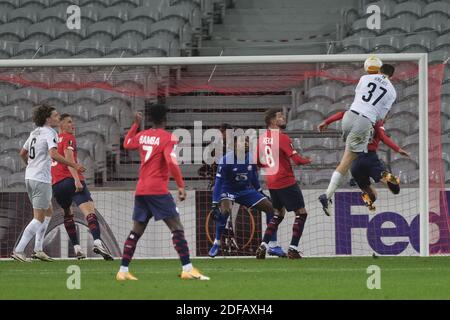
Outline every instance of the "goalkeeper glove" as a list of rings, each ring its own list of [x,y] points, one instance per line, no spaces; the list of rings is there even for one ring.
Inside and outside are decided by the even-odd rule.
[[[221,212],[219,208],[219,204],[217,202],[213,202],[211,208],[212,206],[212,214],[215,221],[219,221],[221,217]]]

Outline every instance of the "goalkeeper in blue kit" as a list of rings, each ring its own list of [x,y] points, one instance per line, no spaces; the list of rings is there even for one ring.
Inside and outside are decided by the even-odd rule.
[[[272,204],[267,197],[262,191],[258,178],[257,165],[253,163],[252,158],[248,151],[248,142],[242,137],[234,137],[234,150],[229,152],[220,160],[217,171],[213,192],[213,202],[212,206],[216,225],[216,230],[215,241],[209,252],[209,257],[214,257],[218,254],[221,244],[221,237],[225,229],[226,223],[230,215],[233,203],[235,202],[248,208],[253,208],[266,213],[267,222],[270,222],[274,214],[274,210]],[[274,233],[269,244],[269,254],[281,257],[286,257],[286,253],[277,244],[276,239],[277,235]],[[241,151],[245,149],[245,159],[239,159],[239,147]]]

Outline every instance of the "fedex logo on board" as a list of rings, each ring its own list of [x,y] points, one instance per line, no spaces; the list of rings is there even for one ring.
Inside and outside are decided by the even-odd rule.
[[[410,244],[417,253],[420,249],[420,218],[419,214],[415,215],[413,219],[409,223],[400,213],[389,211],[383,212],[376,214],[352,214],[352,206],[365,206],[358,192],[340,192],[335,194],[335,234],[336,254],[348,255],[352,254],[352,229],[366,229],[367,235],[367,243],[375,253],[382,255],[396,255],[401,254]],[[439,240],[430,246],[430,253],[446,253],[450,252],[450,237],[447,216],[441,216],[430,212],[430,223],[436,224],[439,229]],[[450,192],[446,191],[447,202],[450,203]]]

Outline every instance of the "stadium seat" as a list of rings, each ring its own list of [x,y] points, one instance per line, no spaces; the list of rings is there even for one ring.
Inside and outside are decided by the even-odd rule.
[[[105,104],[103,105],[99,105],[95,107],[95,108],[91,110],[91,120],[93,120],[102,118],[106,118],[109,120],[113,121],[118,124],[122,123],[121,122],[121,118],[120,111],[119,107],[113,105]]]
[[[399,52],[403,45],[403,41],[404,37],[403,35],[382,35],[371,40],[371,51],[378,52],[379,52],[386,49],[393,53]],[[386,53],[385,50],[384,53]]]
[[[94,56],[99,55],[105,55],[106,53],[106,47],[110,45],[111,41],[100,38],[91,38],[79,42],[77,45],[77,51],[76,49],[77,54],[81,54],[94,55]]]
[[[19,42],[25,39],[25,36],[26,30],[30,24],[25,22],[18,22],[16,23],[9,23],[1,25],[0,26],[0,38],[5,41],[10,41]]]
[[[31,131],[33,131],[36,127],[34,123],[30,122],[22,122],[20,125],[12,127],[12,136],[16,138],[28,138]]]
[[[413,84],[413,85],[406,87],[403,91],[403,99],[407,99],[416,98],[418,95],[418,84]]]
[[[351,27],[351,31],[353,35],[358,35],[356,36],[361,37],[365,36],[368,37],[376,35],[378,33],[377,30],[373,29],[368,29],[367,24],[367,19],[366,17],[357,20],[353,22]]]
[[[82,104],[78,103],[76,103],[67,106],[61,109],[60,113],[66,113],[71,115],[74,119],[76,121],[86,122],[89,121],[90,116],[89,115],[89,110],[92,110],[89,105]]]
[[[57,39],[44,45],[43,50],[44,55],[48,55],[55,54],[63,55],[68,57],[76,53],[76,43],[73,41],[66,39]]]
[[[428,16],[421,19],[419,19],[413,22],[412,31],[415,32],[425,32],[429,33],[433,32],[437,34],[441,29],[441,26],[444,22],[446,18],[438,17]]]
[[[101,21],[103,22],[98,22],[89,26],[87,30],[87,36],[90,38],[101,39],[104,41],[112,41],[115,37],[117,33],[117,24],[113,22],[109,21]]]
[[[450,48],[450,41],[448,35],[449,34],[444,34],[435,39],[435,43],[434,50],[447,50],[447,52]]]
[[[69,94],[67,91],[55,90],[45,90],[43,89],[39,91],[40,101],[40,103],[48,103],[55,106],[57,109],[65,107],[69,102]]]
[[[89,103],[100,104],[103,98],[101,90],[95,89],[81,89],[83,90],[78,90],[71,93],[71,104],[79,103],[81,104],[85,103]]]
[[[18,188],[22,189],[25,188],[25,175],[24,171],[22,172],[17,172],[8,177],[7,187],[10,188]]]
[[[22,7],[30,9],[42,9],[47,7],[50,6],[51,0],[20,0],[20,7]]]
[[[145,39],[147,37],[148,31],[148,27],[147,23],[139,21],[130,21],[120,25],[117,34],[117,38],[121,38],[128,37],[135,38],[141,41]]]
[[[353,49],[358,50],[359,53],[365,53],[369,51],[370,49],[370,41],[368,38],[356,36],[351,36],[342,40],[342,46],[343,50],[348,51],[349,49]]]
[[[141,3],[141,1],[139,0],[110,0],[109,6],[125,6],[130,8],[134,8],[138,7]]]
[[[436,1],[428,4],[424,7],[422,13],[424,17],[426,17],[430,16],[434,18],[446,18],[450,17],[450,5],[448,2],[444,1]]]
[[[98,21],[99,19],[99,11],[102,11],[104,8],[103,3],[98,3],[94,4],[88,5],[80,7],[81,13],[81,21],[82,25],[89,25],[94,23]]]
[[[306,94],[309,100],[310,100],[321,99],[319,100],[327,99],[333,102],[334,101],[336,100],[337,91],[340,90],[339,86],[332,84],[323,84],[325,85],[320,85],[312,88],[308,90],[307,94]]]
[[[409,135],[410,129],[410,124],[406,123],[404,123],[404,120],[400,118],[394,118],[387,120],[384,126],[387,132],[393,135],[394,136],[397,134],[394,132],[400,132],[401,136]]]
[[[332,102],[324,100],[326,101],[314,102],[308,102],[291,109],[289,113],[289,120],[298,119],[303,111],[308,111],[319,113],[322,118],[327,114],[329,106],[330,106]]]
[[[150,26],[150,30],[149,37],[153,37],[155,35],[159,34],[159,33],[172,35],[179,38],[180,42],[183,47],[191,46],[192,38],[192,32],[189,30],[191,29],[189,24],[184,24],[183,22],[175,20],[163,20],[155,23]]]
[[[9,139],[11,136],[11,126],[7,125],[3,122],[0,122],[0,137],[4,139],[5,140]]]
[[[113,41],[110,45],[108,49],[107,47],[107,53],[108,55],[115,54],[126,54],[133,55],[137,54],[139,46],[139,41],[138,39],[130,38],[123,38]]]
[[[85,122],[77,126],[77,136],[81,136],[80,137],[84,136],[88,137],[92,137],[96,138],[93,141],[97,138],[101,138],[104,144],[107,140],[107,135],[109,131],[107,127],[97,121],[88,121],[90,122]]]
[[[328,117],[337,113],[337,112],[346,111],[349,109],[350,104],[347,102],[342,102],[342,101],[330,105],[327,109],[327,113],[325,117]]]
[[[141,5],[143,6],[150,7],[161,12],[164,8],[169,6],[171,4],[167,1],[155,0],[145,0],[147,1],[142,1]]]
[[[113,7],[109,7],[104,9],[99,12],[99,21],[106,21],[118,24],[122,23],[128,20],[128,9],[125,7],[120,6],[117,6]]]
[[[182,3],[175,5],[170,6],[162,9],[161,14],[161,19],[181,19],[185,23],[189,22],[192,28],[195,33],[200,33],[202,27],[201,12],[198,7],[188,2]]]
[[[422,6],[423,5],[418,2],[414,1],[408,1],[401,3],[397,4],[394,8],[392,17],[407,16],[409,16],[417,18],[421,16],[422,14]]]
[[[23,22],[32,23],[30,24],[35,23],[38,21],[38,17],[37,12],[28,8],[18,8],[8,13],[8,22],[13,23]]]
[[[0,152],[3,154],[7,154],[13,157],[17,157],[24,144],[26,140],[26,138],[13,138],[15,139],[10,139],[4,142],[0,147]]]
[[[427,32],[429,33],[425,34],[418,34],[409,36],[404,39],[403,44],[402,52],[422,52],[426,53],[431,51],[434,46],[434,41],[437,37],[436,34]]]
[[[14,156],[5,154],[1,155],[0,156],[0,168],[4,170],[7,170],[12,174],[21,170],[22,167],[19,161],[20,161],[18,155]]]
[[[18,44],[14,58],[18,59],[20,58],[24,59],[28,58],[39,57],[43,55],[43,48],[44,42],[41,40],[34,39],[36,40],[27,40]]]
[[[39,20],[40,22],[49,21],[53,22],[66,23],[67,19],[67,6],[56,6],[42,10],[39,14]]]
[[[29,40],[33,39],[34,40],[39,40],[45,42],[47,42],[53,40],[56,36],[56,27],[59,27],[56,24],[50,21],[45,21],[47,22],[42,22],[34,24],[30,26],[29,27],[26,32],[26,39]],[[65,26],[64,24],[63,24],[59,26]]]
[[[13,10],[20,7],[20,1],[18,0],[4,0],[0,2],[1,9],[4,10]]]
[[[311,180],[311,184],[314,185],[318,185],[325,184],[329,183],[331,177],[334,171],[335,170],[329,169],[324,169],[320,170],[315,170]]]
[[[348,85],[338,90],[337,93],[336,100],[338,101],[342,101],[342,100],[350,97],[354,98],[355,94],[356,85]]]
[[[298,130],[305,131],[311,131],[315,130],[314,125],[314,124],[307,120],[299,119],[291,121],[287,125],[287,130],[290,131]]]
[[[140,44],[140,48],[139,54],[149,56],[180,56],[180,45],[178,40],[170,40],[162,36],[158,36],[158,35],[144,41]]]
[[[4,41],[0,40],[0,56],[2,59],[6,59],[11,57],[14,55],[17,45],[16,43],[12,43],[7,41]]]
[[[148,24],[149,25],[159,20],[160,18],[160,11],[155,8],[146,6],[144,7],[138,7],[130,11],[129,14],[128,20],[131,21],[140,21]]]
[[[28,110],[30,110],[30,108],[26,106],[22,107],[18,105],[14,104],[12,105],[11,105],[0,108],[0,120],[2,121],[6,121],[6,120],[11,118],[16,119],[22,122],[28,119]]]
[[[395,117],[394,115],[398,114],[402,114],[402,113],[414,116],[415,116],[416,120],[418,116],[418,100],[416,99],[411,99],[395,104],[394,104],[391,109],[389,113],[389,117]]]
[[[101,8],[105,8],[109,5],[109,1],[101,0],[79,0],[79,5],[82,6],[88,6]]]
[[[397,17],[386,20],[381,26],[381,34],[390,34],[395,35],[399,33],[407,33],[411,32],[412,27],[412,23],[415,19],[409,16],[402,15]]]
[[[79,0],[51,0],[51,7],[52,6],[54,7],[62,5],[66,6],[66,8],[71,5],[80,5]],[[48,6],[49,8],[50,6],[50,5]]]
[[[36,89],[32,88],[21,88],[23,89],[18,89],[11,92],[8,96],[8,103],[10,104],[14,103],[18,103],[20,102],[22,104],[26,103],[32,106],[37,104],[39,100],[38,94]]]

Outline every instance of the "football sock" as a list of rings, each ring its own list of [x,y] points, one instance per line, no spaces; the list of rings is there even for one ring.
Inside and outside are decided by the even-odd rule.
[[[172,234],[172,240],[174,247],[178,254],[181,262],[183,266],[191,263],[189,254],[189,250],[188,245],[186,239],[185,241],[184,231],[179,230],[175,230]]]
[[[292,237],[290,245],[293,246],[297,247],[298,245],[303,232],[305,223],[307,218],[307,214],[297,214],[293,225]]]
[[[216,231],[215,240],[219,241],[219,245],[220,243],[221,237],[225,229],[226,224],[228,220],[229,214],[227,213],[219,215],[221,216],[216,221]]]
[[[276,231],[272,234],[269,245],[271,247],[275,247],[277,244],[277,233]],[[268,225],[271,221],[274,215],[274,213],[266,213],[266,224]],[[281,224],[281,221],[280,222]]]
[[[192,263],[188,263],[188,264],[182,266],[182,270],[185,272],[190,272],[193,268],[193,267]]]
[[[43,245],[46,231],[48,227],[51,217],[46,217],[45,216],[44,221],[39,229],[36,234],[35,241],[35,245],[34,250],[35,252],[42,251],[43,251]]]
[[[274,215],[272,219],[269,224],[268,224],[263,238],[263,242],[268,244],[274,232],[276,232],[279,224],[281,221],[280,217],[276,215]]]
[[[72,245],[79,245],[79,242],[76,229],[75,222],[73,218],[73,215],[67,215],[65,216],[64,217],[64,226],[71,241]]]
[[[15,249],[15,252],[19,252],[20,253],[24,252],[25,249],[27,245],[30,241],[35,235],[41,226],[42,224],[39,220],[35,219],[33,219],[27,226],[25,229],[19,242]]]
[[[95,240],[100,239],[100,228],[97,217],[94,212],[90,214],[85,217],[88,223],[88,226],[94,239]]]
[[[129,268],[124,266],[120,266],[119,272],[129,272]]]
[[[344,178],[344,176],[340,173],[338,171],[334,171],[334,173],[333,173],[328,187],[326,193],[327,198],[330,199],[331,199],[334,194],[341,184]]]
[[[134,254],[140,235],[132,231],[131,231],[125,242],[124,247],[122,259],[121,266],[128,267],[131,260]]]

